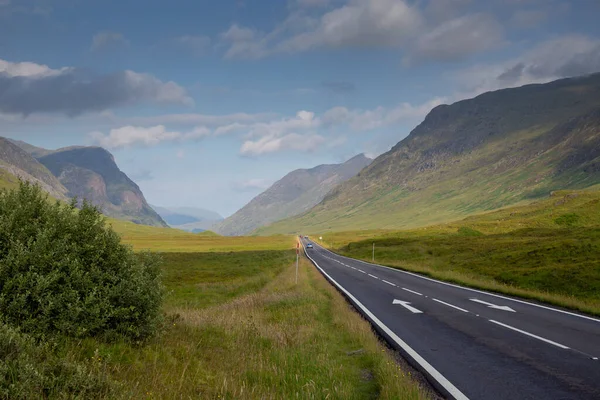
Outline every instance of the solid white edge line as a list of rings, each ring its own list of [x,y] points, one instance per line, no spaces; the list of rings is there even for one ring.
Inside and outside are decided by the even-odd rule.
[[[321,268],[308,254],[304,248],[305,254],[313,263],[335,286],[349,297],[352,301],[358,307],[378,326],[395,342],[408,354],[434,379],[452,396],[457,400],[470,400],[466,396],[438,371],[421,356],[399,337],[381,321],[355,297],[348,291],[338,283]]]
[[[563,349],[570,349],[570,348],[559,343],[550,340],[525,331],[519,329],[503,323],[493,320],[488,320],[493,323],[504,327],[523,334],[542,341]]]
[[[397,268],[393,268],[381,265],[371,263],[357,259],[340,255],[319,245],[323,249],[337,256],[360,262],[377,267],[387,269],[401,273],[407,274],[412,276],[433,282],[456,288],[477,293],[507,300],[540,308],[573,316],[589,320],[596,322],[600,322],[600,319],[555,308],[522,300],[516,299],[493,293],[457,285],[431,278]]]
[[[417,295],[421,296],[424,295],[420,293],[412,290],[410,289],[405,288],[401,288],[401,289],[406,291]]]
[[[382,281],[386,283],[387,284],[391,285],[395,287],[397,287],[397,285],[388,281],[382,279]]]
[[[469,313],[469,311],[459,307],[434,298],[431,299],[434,301],[440,303],[449,307],[451,307],[466,313]]]

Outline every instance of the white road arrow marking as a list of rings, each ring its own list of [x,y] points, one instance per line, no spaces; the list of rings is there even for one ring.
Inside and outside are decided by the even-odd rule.
[[[422,313],[424,313],[423,312],[411,306],[409,302],[397,300],[395,298],[393,302],[394,305],[398,304],[401,305],[410,311],[415,314]]]
[[[511,308],[507,306],[500,306],[487,302],[477,299],[470,299],[470,301],[471,301],[486,305],[490,308],[506,311],[511,312],[517,312]]]

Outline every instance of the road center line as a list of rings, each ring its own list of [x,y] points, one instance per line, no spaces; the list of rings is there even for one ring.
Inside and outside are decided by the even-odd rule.
[[[431,299],[434,301],[440,303],[449,307],[451,307],[455,309],[459,310],[466,313],[469,313],[469,311],[446,302],[433,298]]]
[[[387,284],[391,285],[395,287],[397,287],[397,285],[395,284],[382,279],[383,282]]]
[[[493,320],[488,320],[493,323],[504,327],[523,334],[550,344],[563,349],[571,349],[568,347],[558,343],[533,334],[519,329],[503,323]]]
[[[405,288],[403,288],[401,289],[411,293],[421,296],[422,296],[422,294],[418,292]]]
[[[366,272],[362,270],[358,269],[359,272],[366,274]]]
[[[367,274],[371,277],[376,279],[380,279],[378,277],[371,274]]]

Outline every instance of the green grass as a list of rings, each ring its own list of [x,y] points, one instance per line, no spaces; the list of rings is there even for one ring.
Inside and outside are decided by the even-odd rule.
[[[270,237],[227,237],[209,233],[205,234],[196,234],[172,228],[161,228],[136,224],[126,221],[109,219],[110,224],[116,232],[120,234],[124,242],[132,246],[136,251],[148,250],[159,252],[218,252],[241,251],[280,250],[290,249],[294,246],[288,235],[278,235]]]
[[[556,192],[550,198],[524,206],[514,207],[475,216],[457,222],[404,231],[379,230],[332,233],[323,234],[323,244],[345,255],[370,261],[372,256],[372,244],[375,243],[377,263],[418,272],[437,278],[470,286],[542,301],[600,316],[600,191]],[[313,238],[320,236],[314,233]]]
[[[120,391],[113,397],[174,399],[187,398],[226,399],[311,399],[315,398],[346,399],[413,399],[426,398],[427,394],[396,362],[393,355],[375,337],[368,323],[361,318],[306,260],[302,259],[298,286],[295,282],[295,251],[270,251],[219,253],[165,253],[165,284],[169,293],[165,307],[170,323],[162,335],[141,346],[121,342],[108,344],[91,339],[67,342],[63,351],[67,354],[77,354],[79,363],[94,366],[115,382]]]

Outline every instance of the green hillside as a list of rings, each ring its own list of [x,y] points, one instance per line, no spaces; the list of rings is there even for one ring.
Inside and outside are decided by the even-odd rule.
[[[473,214],[548,196],[553,190],[585,188],[600,183],[600,74],[580,78],[566,79],[542,85],[533,85],[487,93],[472,99],[435,108],[409,136],[377,159],[357,176],[338,186],[319,204],[300,216],[275,223],[255,232],[262,234],[381,228],[393,229],[414,227],[454,220]]]

